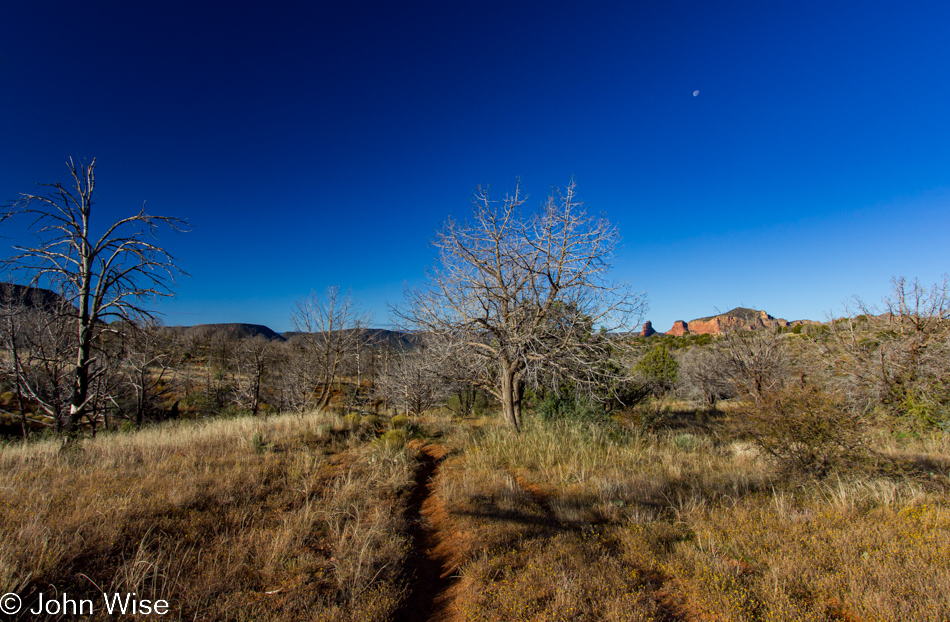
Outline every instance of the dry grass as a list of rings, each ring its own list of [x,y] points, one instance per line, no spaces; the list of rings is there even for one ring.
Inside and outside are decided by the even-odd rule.
[[[484,620],[950,620],[950,499],[947,467],[950,443],[945,435],[898,443],[882,435],[875,450],[905,463],[923,465],[905,474],[836,474],[829,478],[787,481],[745,441],[693,432],[637,433],[604,426],[562,423],[549,426],[530,420],[521,436],[493,426],[469,432],[460,452],[443,466],[438,491],[447,531],[456,534],[455,561],[460,578],[454,608],[461,619]]]
[[[27,603],[39,593],[67,592],[73,597],[116,591],[135,591],[142,597],[170,601],[170,619],[207,620],[278,619],[385,620],[403,597],[400,568],[408,546],[401,517],[406,490],[412,481],[413,463],[405,451],[367,442],[357,431],[347,431],[335,417],[313,414],[260,420],[250,418],[167,425],[128,435],[104,435],[63,453],[56,442],[7,447],[0,451],[0,464],[5,476],[0,495],[0,592],[18,591]]]
[[[515,434],[486,419],[463,423],[434,413],[372,442],[368,425],[323,415],[174,423],[129,435],[105,435],[64,453],[56,442],[2,448],[0,465],[6,477],[0,492],[0,589],[32,597],[57,591],[78,599],[105,591],[134,591],[144,598],[169,600],[172,620],[389,620],[412,587],[404,569],[411,545],[403,518],[417,463],[409,436],[421,432],[452,452],[442,461],[421,512],[437,546],[435,555],[457,579],[447,595],[435,595],[456,620],[602,621],[607,620],[950,620],[950,437],[940,435],[900,439],[880,430],[869,436],[879,463],[894,467],[788,480],[747,441],[705,424],[654,433],[615,425],[526,421],[523,433]]]

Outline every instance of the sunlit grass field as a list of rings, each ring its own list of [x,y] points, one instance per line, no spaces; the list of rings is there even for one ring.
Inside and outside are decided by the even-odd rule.
[[[460,579],[455,605],[464,620],[950,620],[950,505],[947,471],[950,443],[945,435],[879,446],[880,452],[897,457],[927,457],[937,471],[908,474],[849,472],[823,479],[785,478],[744,441],[693,431],[638,432],[581,423],[544,424],[530,420],[521,436],[493,426],[467,432],[454,458],[442,468],[439,492],[448,532],[465,534],[456,544],[455,562]]]
[[[21,594],[27,603],[39,593],[68,593],[71,597],[125,591],[171,603],[166,620],[405,620],[401,607],[416,586],[405,564],[414,546],[406,516],[422,444],[438,445],[441,457],[420,515],[436,546],[431,553],[451,580],[438,611],[442,620],[585,620],[950,620],[950,440],[946,434],[898,438],[883,431],[874,437],[875,453],[896,463],[924,465],[914,469],[868,468],[836,472],[825,478],[787,476],[726,425],[699,419],[689,425],[648,429],[629,420],[543,422],[529,414],[521,434],[514,434],[493,417],[460,420],[434,412],[386,434],[386,419],[316,414],[169,423],[136,433],[101,434],[63,452],[58,441],[6,445],[0,452],[4,481],[0,491],[0,590]]]
[[[168,600],[171,611],[161,619],[186,620],[386,620],[402,598],[404,587],[399,568],[408,548],[401,511],[414,464],[407,451],[371,442],[364,430],[348,428],[338,416],[311,415],[170,423],[133,434],[103,434],[63,453],[57,440],[3,448],[0,455],[4,481],[0,493],[0,591],[23,594],[25,604],[39,592],[90,598],[104,592],[136,592],[140,598]],[[95,617],[108,618],[97,609]]]

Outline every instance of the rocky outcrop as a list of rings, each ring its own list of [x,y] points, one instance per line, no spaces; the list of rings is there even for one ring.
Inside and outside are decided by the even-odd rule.
[[[766,312],[753,309],[738,307],[726,313],[715,316],[700,318],[692,320],[688,323],[689,331],[694,334],[718,334],[731,329],[753,329],[776,326],[788,327],[789,323],[783,319],[773,317]]]
[[[671,329],[665,333],[655,333],[650,322],[645,323],[642,336],[649,326],[650,334],[663,334],[675,336],[681,336],[689,334],[722,334],[725,330],[738,329],[755,329],[769,327],[792,327],[798,324],[816,324],[820,323],[807,320],[797,320],[791,323],[784,319],[771,316],[767,312],[748,308],[739,307],[723,314],[695,319],[688,322],[677,320]]]
[[[677,320],[669,331],[666,332],[667,335],[682,336],[691,333],[690,327],[687,322],[681,320]]]
[[[654,330],[650,321],[646,321],[643,326],[639,334],[642,337],[647,337],[655,335],[656,331]]]

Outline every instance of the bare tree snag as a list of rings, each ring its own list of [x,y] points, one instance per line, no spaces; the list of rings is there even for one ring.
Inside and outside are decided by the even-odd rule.
[[[172,256],[154,242],[157,231],[163,225],[180,232],[185,223],[177,218],[149,215],[142,209],[136,214],[116,221],[97,233],[92,217],[96,161],[78,165],[70,158],[67,164],[73,186],[68,188],[59,183],[39,185],[49,190],[45,196],[23,193],[5,214],[5,218],[21,215],[32,218],[31,229],[40,240],[38,246],[14,246],[17,254],[4,263],[28,274],[30,285],[48,287],[61,294],[72,306],[65,311],[74,322],[77,338],[74,356],[72,396],[64,430],[68,436],[75,436],[90,404],[90,389],[96,379],[94,348],[98,334],[107,328],[105,322],[116,318],[135,323],[153,315],[143,306],[147,301],[173,294],[170,289],[176,275],[183,274]]]

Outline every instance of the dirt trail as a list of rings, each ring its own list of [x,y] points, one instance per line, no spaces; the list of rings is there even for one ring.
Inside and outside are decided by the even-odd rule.
[[[553,509],[550,504],[549,499],[550,495],[540,487],[530,483],[519,474],[516,470],[509,468],[505,470],[514,480],[521,489],[527,493],[538,506],[542,508],[546,515],[548,520],[553,524],[557,524],[559,522]]]
[[[425,445],[418,448],[422,455],[415,476],[414,488],[407,507],[408,532],[412,539],[413,547],[406,561],[406,573],[411,582],[410,594],[393,618],[396,622],[436,622],[448,619],[448,592],[453,582],[449,575],[452,569],[446,570],[449,561],[439,553],[440,538],[437,530],[427,518],[425,510],[430,506],[435,487],[435,479],[440,463],[447,453],[443,447],[435,445]]]

